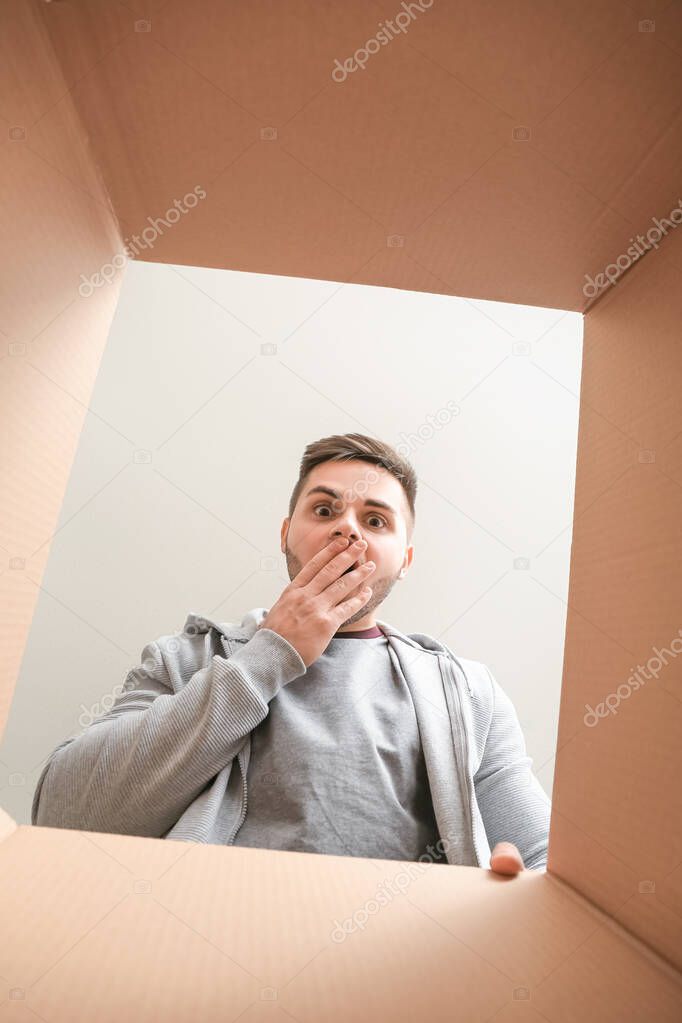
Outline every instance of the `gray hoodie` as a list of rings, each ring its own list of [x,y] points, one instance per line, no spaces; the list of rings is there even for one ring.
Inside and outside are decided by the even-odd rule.
[[[33,825],[231,845],[247,813],[250,734],[268,714],[268,706],[282,686],[304,674],[307,667],[294,647],[272,629],[258,629],[268,610],[257,607],[246,614],[240,624],[220,623],[190,612],[182,632],[163,636],[143,647],[140,664],[128,672],[123,691],[112,708],[77,735],[62,742],[49,756],[35,788],[31,819]],[[545,870],[551,803],[533,772],[514,705],[483,663],[455,656],[446,645],[423,633],[406,634],[379,620],[395,670],[402,673],[414,703],[436,821],[449,864],[489,867],[491,849],[501,840],[517,845],[527,869]]]

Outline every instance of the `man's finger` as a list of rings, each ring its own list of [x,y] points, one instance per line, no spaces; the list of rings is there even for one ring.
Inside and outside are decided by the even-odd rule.
[[[501,842],[496,844],[491,853],[490,869],[497,873],[508,875],[514,875],[525,869],[521,855],[518,849],[514,844],[507,842]]]

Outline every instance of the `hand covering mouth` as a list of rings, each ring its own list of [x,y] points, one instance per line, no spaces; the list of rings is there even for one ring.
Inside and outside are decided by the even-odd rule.
[[[363,563],[359,558],[358,560],[349,566],[342,574],[343,575],[347,574],[354,570],[357,567]]]

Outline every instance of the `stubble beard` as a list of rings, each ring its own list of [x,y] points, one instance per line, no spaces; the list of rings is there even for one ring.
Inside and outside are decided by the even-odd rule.
[[[373,587],[370,599],[348,618],[340,623],[339,628],[355,623],[369,614],[379,606],[387,598],[399,576],[375,578],[377,573],[372,573],[363,584]],[[285,556],[290,580],[294,579],[304,566],[290,548],[287,541],[285,541]],[[348,591],[345,600],[351,595],[358,595],[354,591]]]

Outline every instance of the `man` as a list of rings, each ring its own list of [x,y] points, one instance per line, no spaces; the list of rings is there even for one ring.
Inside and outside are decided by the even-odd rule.
[[[270,609],[253,608],[237,626],[189,614],[183,633],[148,643],[111,711],[54,750],[37,783],[32,812],[32,824],[288,850],[485,866],[502,875],[546,868],[550,802],[533,773],[514,706],[483,663],[457,658],[447,646],[424,634],[405,634],[375,617],[376,610],[412,565],[417,481],[413,467],[387,444],[357,433],[324,438],[307,446],[280,534],[291,582]]]

